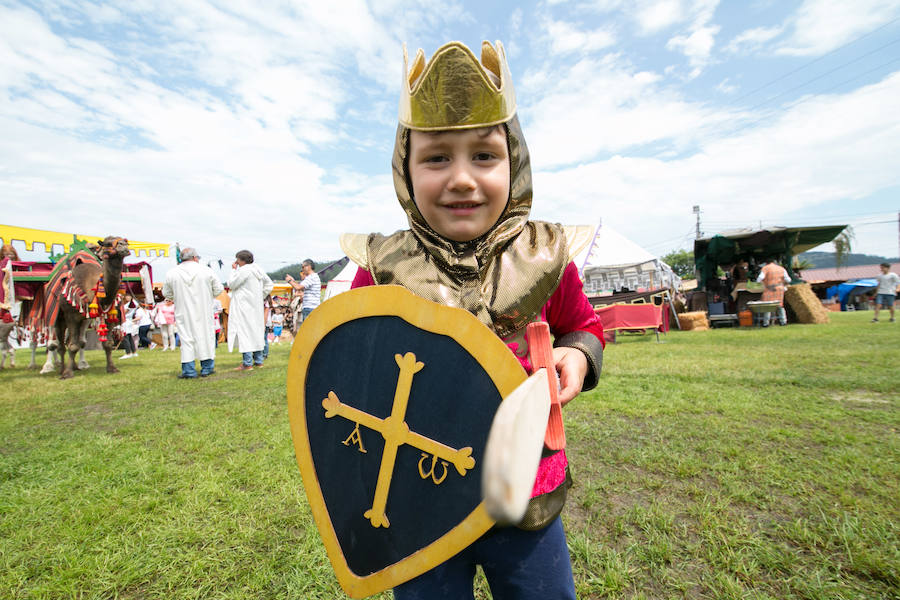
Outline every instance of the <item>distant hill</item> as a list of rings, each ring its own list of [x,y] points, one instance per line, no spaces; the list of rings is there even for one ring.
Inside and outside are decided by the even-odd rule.
[[[798,259],[807,261],[813,265],[813,268],[836,268],[835,252],[822,252],[810,251],[797,255]],[[847,256],[843,266],[855,266],[877,264],[884,262],[898,262],[898,258],[887,258],[882,256],[852,253]]]
[[[273,281],[283,281],[286,274],[290,273],[295,278],[299,280],[302,263],[298,263],[283,267],[275,271],[267,273]],[[337,262],[334,260],[326,260],[320,261],[312,258],[316,266],[316,271],[319,271],[332,263]],[[330,277],[322,277],[321,283],[326,284],[336,273],[332,273]]]

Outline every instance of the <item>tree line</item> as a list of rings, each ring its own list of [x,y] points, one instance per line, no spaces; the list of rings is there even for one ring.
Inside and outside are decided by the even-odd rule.
[[[275,271],[267,273],[273,281],[283,281],[286,274],[290,274],[295,278],[299,280],[302,263],[295,263],[281,268]],[[335,259],[318,261],[320,260],[313,258],[317,272],[337,261]],[[321,278],[323,284],[327,283],[336,273],[332,273]]]

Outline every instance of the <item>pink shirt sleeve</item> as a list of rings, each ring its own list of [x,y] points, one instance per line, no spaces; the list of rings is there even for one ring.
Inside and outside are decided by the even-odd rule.
[[[558,337],[574,331],[586,331],[596,336],[605,347],[602,324],[585,294],[575,264],[571,261],[567,266],[559,285],[556,290],[542,310],[542,315],[549,325],[554,336]]]
[[[354,289],[360,287],[370,286],[375,284],[373,277],[369,271],[360,267],[358,269],[353,281],[351,284],[351,289]]]

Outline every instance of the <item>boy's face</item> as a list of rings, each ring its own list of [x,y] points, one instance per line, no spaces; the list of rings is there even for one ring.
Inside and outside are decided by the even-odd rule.
[[[510,167],[505,130],[502,126],[489,129],[433,132],[410,131],[409,173],[415,202],[422,215],[435,232],[447,239],[459,242],[471,241],[481,236],[491,229],[505,209],[509,194],[510,180]]]

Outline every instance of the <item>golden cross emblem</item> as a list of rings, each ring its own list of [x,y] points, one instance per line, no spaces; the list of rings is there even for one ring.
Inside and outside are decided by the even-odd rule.
[[[384,420],[342,403],[334,392],[330,391],[327,397],[322,402],[326,418],[331,418],[337,415],[381,433],[385,441],[372,507],[364,512],[364,517],[370,520],[373,527],[389,527],[390,524],[385,512],[386,505],[398,447],[407,444],[452,464],[462,477],[475,465],[471,447],[455,449],[412,431],[404,420],[409,398],[413,376],[424,367],[424,363],[416,361],[415,355],[410,351],[404,355],[396,354],[394,358],[400,370],[394,397],[391,415]]]

